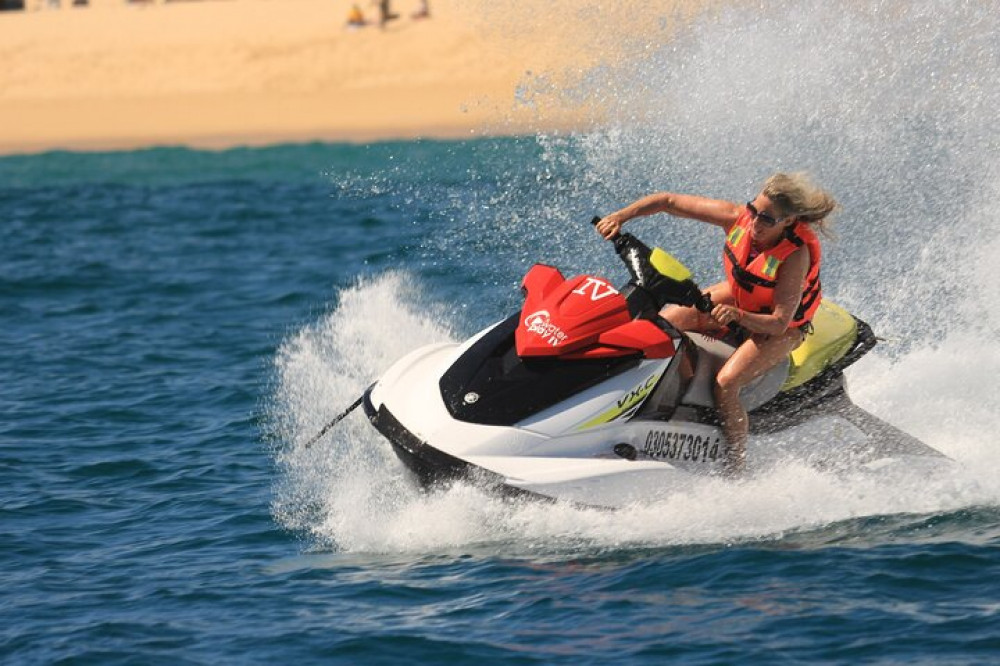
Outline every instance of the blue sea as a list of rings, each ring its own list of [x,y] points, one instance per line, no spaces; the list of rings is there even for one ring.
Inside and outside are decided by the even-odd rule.
[[[208,152],[175,147],[101,153],[56,152],[0,157],[0,662],[14,664],[490,664],[1000,663],[1000,310],[995,263],[1000,250],[1000,9],[992,2],[877,2],[849,8],[792,1],[705,11],[657,42],[636,44],[560,91],[543,86],[530,99],[537,106],[611,100],[608,117],[591,132],[445,141],[283,145]],[[737,482],[709,479],[660,500],[616,512],[500,500],[468,486],[423,494],[359,412],[311,448],[302,445],[402,354],[426,342],[458,340],[518,309],[520,279],[535,261],[624,283],[624,272],[587,221],[661,188],[744,202],[776,169],[810,171],[844,206],[825,247],[824,292],[874,326],[882,344],[847,373],[857,403],[950,456],[957,464],[942,474],[861,475],[788,462]],[[721,279],[720,236],[701,224],[659,216],[632,223],[633,233],[676,254],[704,285]]]

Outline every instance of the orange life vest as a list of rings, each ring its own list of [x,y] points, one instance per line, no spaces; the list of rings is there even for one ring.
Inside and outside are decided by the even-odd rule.
[[[744,211],[729,232],[724,248],[724,261],[727,279],[737,307],[751,313],[769,313],[773,311],[777,272],[781,264],[790,254],[804,245],[809,250],[810,266],[806,276],[801,300],[790,324],[791,329],[803,326],[811,320],[822,299],[819,275],[821,256],[820,242],[808,224],[800,222],[788,228],[776,246],[761,252],[750,260],[751,240],[750,228],[752,221],[749,211]]]

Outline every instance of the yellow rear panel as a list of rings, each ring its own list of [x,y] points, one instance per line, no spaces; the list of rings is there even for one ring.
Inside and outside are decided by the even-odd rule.
[[[813,319],[814,332],[806,336],[804,342],[792,352],[788,378],[780,390],[787,390],[801,385],[818,374],[829,365],[844,356],[854,344],[857,338],[857,326],[853,317],[845,310],[831,301],[823,299]]]

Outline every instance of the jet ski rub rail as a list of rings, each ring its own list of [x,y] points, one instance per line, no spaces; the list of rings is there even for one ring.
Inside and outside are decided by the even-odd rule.
[[[424,484],[466,477],[469,472],[470,463],[442,452],[428,445],[405,427],[399,421],[384,405],[376,409],[371,400],[371,387],[363,394],[363,407],[367,417],[380,433],[388,439],[397,455],[407,467],[414,471]]]
[[[394,452],[404,465],[416,475],[422,487],[426,489],[443,485],[456,481],[474,481],[479,485],[498,490],[506,497],[553,501],[552,498],[508,485],[502,476],[444,452],[430,445],[403,426],[390,410],[383,405],[376,409],[370,398],[374,385],[362,395],[363,409],[370,422],[390,443]]]

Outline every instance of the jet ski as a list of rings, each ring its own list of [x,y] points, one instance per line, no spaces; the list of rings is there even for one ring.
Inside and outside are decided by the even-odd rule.
[[[416,349],[395,363],[358,399],[371,423],[388,440],[398,457],[426,488],[463,480],[515,497],[526,496],[607,508],[654,501],[701,477],[722,474],[727,446],[714,405],[712,386],[716,373],[735,348],[720,339],[676,329],[658,314],[667,304],[694,306],[707,313],[713,306],[682,263],[661,248],[651,249],[628,232],[613,238],[614,248],[630,275],[620,289],[603,277],[583,275],[567,278],[555,267],[536,263],[522,280],[523,308],[462,343],[435,344]],[[878,340],[868,325],[827,299],[813,319],[813,331],[791,355],[740,393],[752,423],[747,450],[749,473],[789,459],[824,468],[880,468],[922,460],[943,460],[941,453],[853,404],[847,394],[842,372],[871,350]]]

